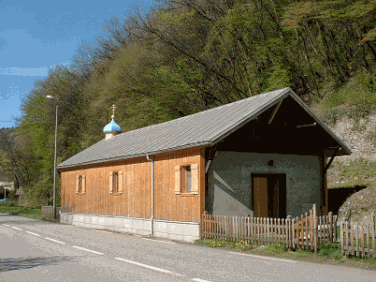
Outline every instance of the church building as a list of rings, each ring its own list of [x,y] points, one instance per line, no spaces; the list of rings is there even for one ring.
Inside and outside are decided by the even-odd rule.
[[[309,210],[314,203],[319,208],[318,215],[328,214],[328,196],[326,180],[327,169],[336,156],[350,155],[351,151],[289,87],[255,96],[173,120],[122,133],[120,127],[115,121],[113,113],[111,122],[103,128],[105,135],[102,140],[61,163],[58,167],[61,175],[61,222],[91,228],[106,229],[137,234],[156,236],[191,242],[201,237],[200,223],[204,211],[217,215],[285,218],[289,215],[297,216]]]

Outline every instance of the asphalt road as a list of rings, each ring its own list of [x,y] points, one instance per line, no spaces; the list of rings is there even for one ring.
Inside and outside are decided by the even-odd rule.
[[[0,282],[23,281],[151,281],[194,281],[198,282],[243,281],[376,281],[376,272],[350,268],[294,261],[292,260],[235,253],[227,250],[210,248],[160,239],[154,239],[66,225],[45,222],[22,217],[0,214]]]

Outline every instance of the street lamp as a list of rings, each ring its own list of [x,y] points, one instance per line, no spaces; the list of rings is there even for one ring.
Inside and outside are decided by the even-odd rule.
[[[53,218],[56,219],[56,174],[57,168],[56,170],[57,154],[57,134],[58,116],[58,98],[54,97],[50,95],[47,95],[46,98],[51,99],[55,99],[56,101],[56,114],[55,133],[55,140],[54,159],[54,174],[53,193]]]

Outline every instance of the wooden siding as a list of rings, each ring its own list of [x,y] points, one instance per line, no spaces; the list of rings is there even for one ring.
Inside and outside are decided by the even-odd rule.
[[[101,164],[83,166],[61,170],[61,194],[62,212],[68,212],[89,214],[112,215],[143,218],[151,218],[151,162],[146,161],[146,157],[132,159]],[[199,222],[204,209],[205,181],[205,161],[204,148],[198,147],[150,156],[154,161],[154,219],[194,222]],[[179,195],[175,195],[175,175],[174,170],[175,166],[189,165],[198,164],[199,189],[198,194],[183,193]],[[124,172],[124,177],[122,193],[110,193],[109,180],[111,172]],[[76,193],[76,180],[78,175],[86,175],[86,186],[85,193]]]

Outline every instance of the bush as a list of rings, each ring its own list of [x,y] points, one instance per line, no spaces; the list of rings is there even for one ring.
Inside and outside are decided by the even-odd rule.
[[[5,202],[2,204],[2,206],[7,207],[14,207],[18,206],[18,202],[13,200],[9,200]]]
[[[8,213],[11,215],[17,215],[21,212],[14,210],[13,210]]]

